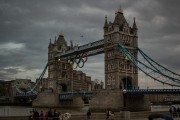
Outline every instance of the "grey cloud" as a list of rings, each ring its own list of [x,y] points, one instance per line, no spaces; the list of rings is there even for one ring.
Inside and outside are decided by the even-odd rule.
[[[178,5],[180,1],[176,0],[172,1],[166,0],[153,0],[155,1],[147,0],[138,0],[134,1],[130,0],[110,0],[112,1],[106,0],[101,1],[93,0],[78,0],[74,1],[66,0],[55,0],[51,1],[47,0],[33,0],[29,1],[25,0],[21,1],[17,0],[9,1],[11,0],[0,0],[0,7],[0,44],[3,44],[11,42],[24,44],[26,46],[20,50],[8,51],[4,49],[0,51],[0,70],[8,66],[23,66],[27,70],[32,71],[36,69],[42,70],[47,62],[47,56],[49,39],[54,40],[55,36],[58,36],[59,32],[63,32],[67,41],[73,40],[75,43],[80,45],[99,40],[103,38],[103,28],[105,15],[107,15],[109,21],[113,21],[115,15],[114,11],[121,5],[124,11],[126,18],[130,23],[131,26],[133,22],[133,17],[136,17],[136,20],[139,32],[139,47],[146,52],[156,60],[168,67],[173,68],[173,66],[180,66],[179,61],[180,61],[178,49],[179,45],[179,33],[180,25],[179,20],[180,16],[178,12],[180,9]],[[94,62],[94,66],[98,62],[104,59],[103,55],[91,57],[86,64],[87,68],[82,69],[84,70],[95,78],[103,79],[103,66],[98,66],[90,67]],[[4,74],[0,73],[0,77],[9,79],[8,73]],[[32,76],[37,76],[39,73],[32,73]],[[178,67],[174,70],[180,71]],[[83,38],[79,37],[83,34]],[[6,71],[11,75],[10,71]]]

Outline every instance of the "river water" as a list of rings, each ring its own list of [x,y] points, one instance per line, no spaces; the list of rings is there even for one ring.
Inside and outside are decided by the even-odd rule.
[[[0,106],[0,116],[25,116],[29,115],[29,113],[32,109],[32,107],[18,106]],[[62,113],[68,112],[73,114],[84,113],[88,110],[88,106],[83,107],[85,108],[80,109],[76,109],[72,110],[74,109],[68,110],[70,109],[66,110],[68,109],[57,109],[57,111],[60,111]],[[151,106],[151,111],[169,111],[169,106]],[[38,112],[42,111],[41,110],[45,112],[49,111],[48,110],[48,108],[37,108]],[[176,105],[176,107],[179,107],[180,105]]]

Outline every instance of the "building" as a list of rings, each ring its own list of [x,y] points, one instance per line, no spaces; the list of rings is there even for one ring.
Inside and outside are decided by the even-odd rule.
[[[104,89],[103,86],[104,83],[101,81],[100,83],[100,80],[96,79],[93,81],[92,82],[92,90],[97,90]]]
[[[18,100],[15,100],[16,97],[26,93],[27,92],[33,87],[35,83],[33,82],[29,79],[14,79],[16,80],[12,80],[6,81],[4,80],[0,80],[0,103],[3,103],[4,100],[6,103],[14,103]]]
[[[107,21],[107,17],[105,18],[104,29],[104,40],[105,64],[105,88],[108,89],[128,89],[137,88],[138,86],[138,70],[127,58],[119,49],[117,45],[117,43],[122,43],[123,46],[133,55],[137,58],[137,54],[138,54],[137,50],[135,48],[137,47],[138,43],[138,36],[137,31],[138,29],[136,25],[135,19],[134,17],[134,22],[132,28],[126,20],[121,9],[117,9],[119,10],[115,13],[115,18],[113,22],[109,22]]]
[[[12,99],[12,94],[11,81],[0,80],[0,103],[6,102],[10,102]]]
[[[48,88],[52,88],[53,90],[54,91],[58,93],[62,92],[73,91],[86,91],[90,90],[91,87],[89,87],[91,84],[91,78],[90,76],[86,76],[86,74],[81,71],[79,71],[73,70],[73,64],[65,59],[59,59],[61,58],[56,59],[55,56],[59,53],[63,53],[69,50],[71,50],[76,49],[77,45],[73,45],[73,43],[71,40],[69,47],[65,40],[64,36],[61,32],[56,40],[56,37],[53,43],[50,39],[50,42],[48,48],[48,74],[47,83]]]

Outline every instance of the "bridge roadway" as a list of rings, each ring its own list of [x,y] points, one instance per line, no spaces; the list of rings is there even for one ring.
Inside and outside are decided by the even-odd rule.
[[[126,94],[180,94],[180,89],[130,89],[126,90],[123,90],[123,93]],[[59,94],[60,99],[70,99],[74,96],[79,96],[90,97],[94,94],[96,93],[93,91],[85,91],[83,92],[64,92]],[[31,96],[33,97],[38,95],[35,94],[18,94],[20,95],[16,95],[16,97],[24,97]]]
[[[75,55],[78,55],[82,53],[86,53],[88,55],[86,56],[91,56],[99,54],[104,53],[104,39],[103,39],[90,43],[77,47],[76,47],[72,50],[70,50],[64,53],[60,52],[54,57],[68,58],[70,55],[72,59],[73,58],[75,57],[77,58],[79,57]]]
[[[180,89],[133,89],[129,90],[123,90],[123,93],[128,95],[132,95],[133,93],[133,95],[144,94],[180,94]],[[66,100],[71,99],[76,96],[89,97],[94,96],[92,95],[96,93],[94,92],[90,91],[92,92],[66,92],[59,94],[59,100]]]

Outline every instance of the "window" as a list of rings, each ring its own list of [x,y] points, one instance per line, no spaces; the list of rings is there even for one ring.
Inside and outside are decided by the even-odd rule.
[[[53,74],[51,72],[50,74],[50,78],[53,78]]]

